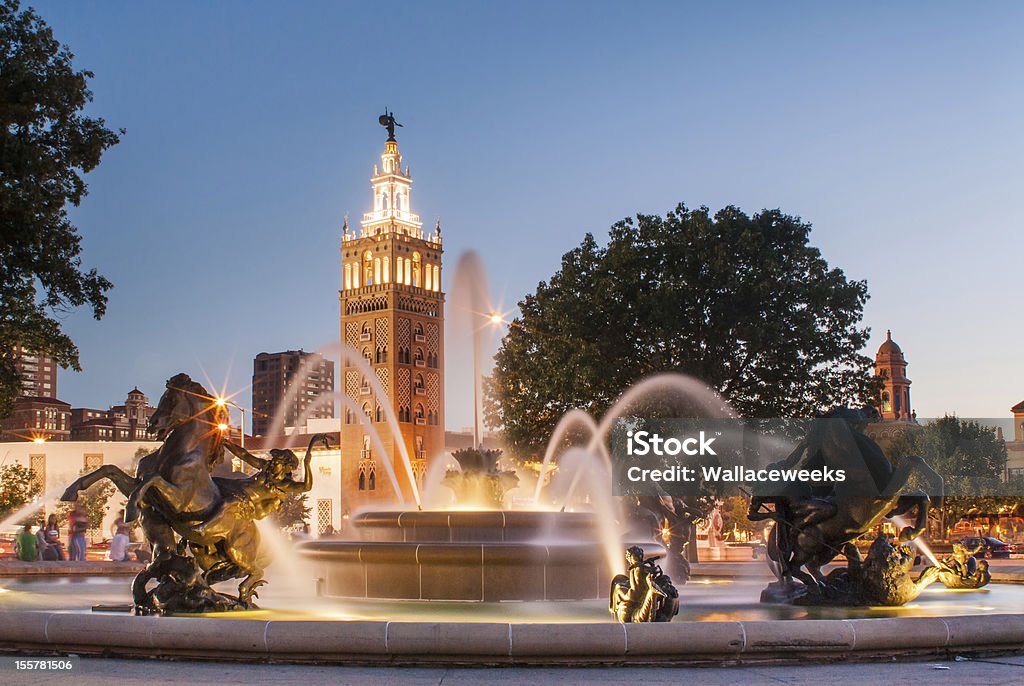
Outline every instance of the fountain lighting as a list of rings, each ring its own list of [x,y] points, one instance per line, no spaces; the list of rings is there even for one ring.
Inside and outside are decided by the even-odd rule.
[[[914,546],[923,554],[925,555],[932,564],[937,567],[944,567],[928,545],[920,536],[911,541]],[[901,515],[897,515],[890,518],[893,523],[901,529],[909,525]]]

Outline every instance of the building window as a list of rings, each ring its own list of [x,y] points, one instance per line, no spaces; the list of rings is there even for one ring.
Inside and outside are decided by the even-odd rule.
[[[364,277],[363,280],[365,286],[370,286],[376,283],[374,280],[373,265],[373,257],[371,251],[367,251],[364,255],[363,270]]]
[[[421,260],[419,252],[414,252],[412,258],[411,281],[411,285],[418,288],[421,284]]]
[[[29,455],[29,466],[31,474],[31,482],[38,487],[39,495],[45,491],[46,479],[46,455]]]
[[[332,499],[317,499],[316,510],[317,531],[318,535],[323,535],[334,531],[332,525],[333,519],[332,515],[333,505]]]

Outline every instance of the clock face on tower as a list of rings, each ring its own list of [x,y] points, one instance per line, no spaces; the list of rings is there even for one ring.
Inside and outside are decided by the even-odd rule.
[[[363,214],[357,233],[350,230],[346,219],[341,246],[342,265],[341,316],[343,422],[341,440],[342,462],[342,509],[350,512],[364,503],[394,503],[399,497],[411,503],[430,462],[444,453],[444,391],[443,318],[444,295],[441,290],[442,248],[439,223],[430,234],[425,234],[418,214],[413,213],[411,197],[412,178],[407,168],[402,172],[402,158],[394,137],[394,126],[400,126],[388,112],[390,126],[380,118],[390,134],[371,182],[371,210]]]

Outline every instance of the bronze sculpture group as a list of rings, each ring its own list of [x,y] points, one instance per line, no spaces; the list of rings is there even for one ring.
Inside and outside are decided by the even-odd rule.
[[[311,450],[318,441],[327,447],[327,437],[320,433],[311,439],[303,461],[304,479],[296,482],[290,477],[299,461],[291,450],[272,450],[270,460],[258,458],[225,440],[222,429],[227,423],[227,411],[201,385],[182,373],[170,379],[148,426],[163,444],[158,450],[139,459],[134,477],[114,465],[106,465],[76,480],[62,495],[64,501],[76,500],[80,491],[103,479],[109,479],[127,499],[125,521],[139,520],[144,534],[152,549],[152,560],[132,584],[134,610],[139,614],[227,611],[252,608],[268,561],[260,547],[260,537],[255,522],[279,510],[289,495],[308,491],[312,488]],[[216,477],[211,474],[224,457],[224,448],[258,470],[247,478]],[[213,590],[214,583],[241,578],[237,597]]]

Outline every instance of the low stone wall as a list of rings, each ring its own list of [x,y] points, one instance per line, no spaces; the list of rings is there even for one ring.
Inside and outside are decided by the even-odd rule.
[[[12,652],[101,654],[111,656],[155,656],[256,661],[419,664],[722,664],[870,659],[876,656],[947,656],[1024,649],[1024,614],[922,618],[724,622],[682,622],[620,625],[614,623],[566,624],[441,623],[350,621],[284,621],[232,618],[136,617],[128,615],[0,611],[0,651]]]
[[[87,561],[65,562],[49,561],[27,562],[16,560],[2,560],[0,564],[0,577],[25,577],[48,576],[60,577],[67,576],[117,576],[134,575],[138,573],[146,566],[142,563],[131,561],[122,562],[100,561]]]

